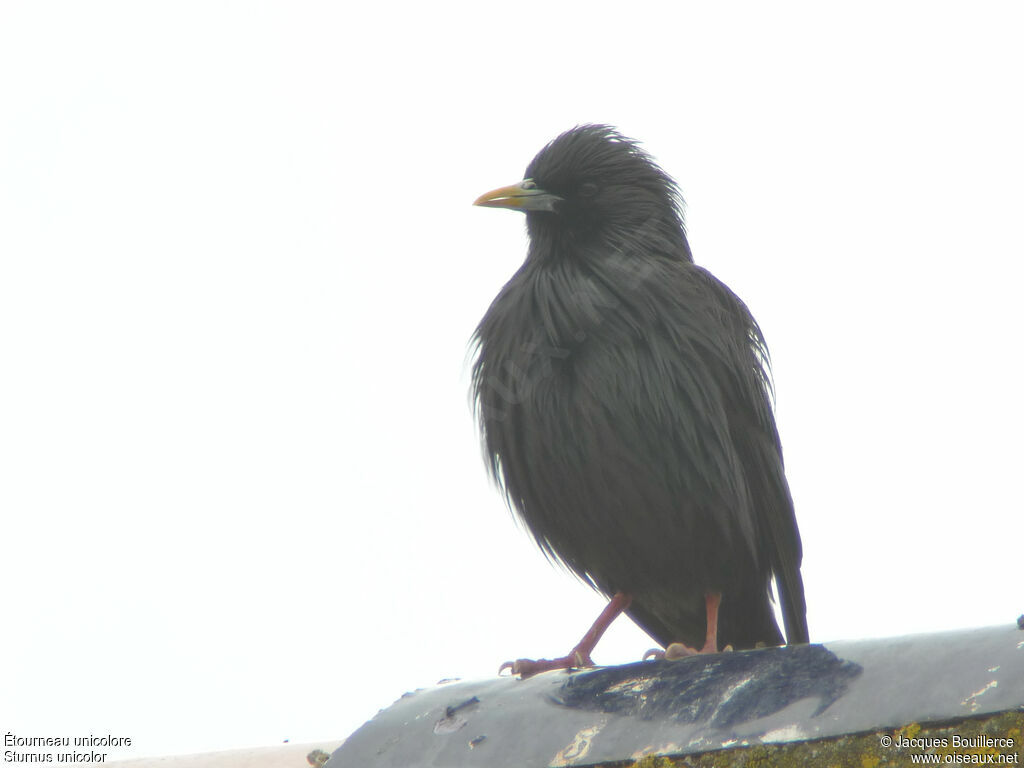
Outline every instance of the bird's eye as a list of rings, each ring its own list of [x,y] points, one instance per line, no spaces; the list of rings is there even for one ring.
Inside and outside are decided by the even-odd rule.
[[[586,182],[580,186],[579,191],[580,196],[585,197],[590,197],[596,194],[598,188],[596,184],[590,182]]]
[[[536,188],[536,183],[531,179],[524,179],[520,185],[521,189],[527,190]]]

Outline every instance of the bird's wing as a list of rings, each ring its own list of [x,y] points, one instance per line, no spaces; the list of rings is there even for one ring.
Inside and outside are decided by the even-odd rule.
[[[659,444],[676,463],[669,475],[672,485],[693,499],[708,491],[707,509],[717,510],[716,517],[702,524],[719,526],[719,534],[742,542],[755,570],[776,577],[788,642],[807,642],[806,610],[800,568],[801,544],[772,407],[772,390],[768,352],[761,331],[745,304],[726,286],[703,268],[677,260],[650,260],[641,279],[614,273],[619,268],[636,270],[635,264],[606,265],[604,285],[616,294],[616,311],[608,314],[602,332],[610,338],[639,339],[649,348],[621,352],[619,386],[608,375],[592,375],[589,379],[611,389],[595,400],[613,401],[617,397],[634,407],[640,436],[645,428],[671,438],[669,444],[640,439],[639,448]],[[722,611],[765,612],[759,619],[749,614],[744,620],[764,635],[775,625],[766,603],[752,596],[747,605],[724,607]]]
[[[767,552],[769,563],[778,587],[787,639],[791,643],[808,642],[805,599],[800,569],[802,548],[791,495],[785,475],[782,450],[773,413],[769,355],[760,328],[744,303],[726,286],[705,270],[694,267],[721,308],[732,334],[746,345],[747,366],[734,369],[732,392],[727,392],[729,425],[733,444],[743,467],[760,539]]]

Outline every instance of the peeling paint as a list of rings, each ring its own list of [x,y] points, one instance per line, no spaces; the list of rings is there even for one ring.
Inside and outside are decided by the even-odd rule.
[[[795,724],[767,732],[762,738],[765,742],[778,742],[797,741],[808,737],[804,731]]]
[[[639,695],[641,696],[649,690],[656,681],[654,678],[630,678],[613,685],[608,688],[608,693]]]
[[[629,759],[636,761],[641,760],[646,757],[652,756],[673,755],[678,754],[681,749],[681,745],[671,742],[654,747],[648,746],[634,752]]]
[[[722,699],[722,705],[726,702],[739,690],[751,683],[754,679],[754,677],[749,677],[728,688],[724,693]]]
[[[714,748],[716,745],[710,741],[702,734],[698,734],[695,738],[691,740],[687,743],[686,748],[689,749],[696,747]]]
[[[604,723],[580,730],[575,736],[572,742],[557,753],[549,764],[549,768],[560,768],[576,764],[588,754],[592,745],[592,741],[602,728]]]
[[[326,767],[416,764],[421,753],[443,758],[446,768],[553,766],[560,768],[606,765],[623,768],[638,760],[647,768],[724,768],[765,768],[776,763],[781,768],[890,768],[909,763],[908,748],[883,744],[925,736],[970,735],[986,724],[984,733],[1013,739],[1019,758],[1024,722],[1024,632],[1012,626],[904,638],[766,649],[714,656],[544,675],[525,680],[489,679],[428,689],[403,699],[354,734]],[[1011,709],[1014,718],[993,716]]]
[[[977,710],[979,706],[977,700],[980,696],[984,695],[988,690],[998,687],[998,681],[992,680],[981,689],[970,695],[961,702],[961,706],[966,706],[973,712]]]

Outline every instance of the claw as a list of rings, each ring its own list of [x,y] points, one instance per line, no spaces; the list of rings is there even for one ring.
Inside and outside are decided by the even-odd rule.
[[[518,675],[524,679],[543,672],[560,669],[568,670],[595,666],[590,656],[583,651],[575,649],[569,655],[555,659],[519,659],[514,662],[509,661],[502,664],[497,674],[501,675],[505,670],[509,670],[512,676]]]
[[[643,662],[650,659],[661,660],[665,658],[665,651],[659,648],[652,648],[645,652],[642,658]]]
[[[590,654],[612,621],[629,607],[632,597],[626,593],[619,592],[614,595],[588,631],[568,655],[554,659],[520,659],[514,662],[504,662],[499,669],[499,676],[507,669],[513,675],[519,675],[524,678],[546,671],[561,669],[567,670],[595,666]]]

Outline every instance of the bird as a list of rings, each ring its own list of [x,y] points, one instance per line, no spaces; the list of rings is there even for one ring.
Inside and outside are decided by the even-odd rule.
[[[774,613],[773,577],[789,644],[809,642],[801,566],[802,546],[776,424],[769,353],[762,331],[744,302],[708,271],[695,263],[687,239],[680,188],[639,143],[605,124],[583,124],[558,135],[532,159],[521,182],[483,194],[474,205],[525,212],[528,246],[525,260],[493,300],[473,335],[471,390],[488,472],[543,553],[610,600],[592,627],[568,654],[550,659],[518,659],[501,667],[523,677],[549,670],[593,666],[592,651],[609,625],[624,613],[661,646],[651,654],[668,658],[784,644]]]

